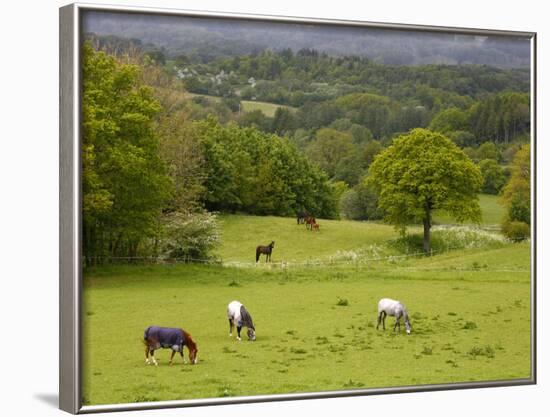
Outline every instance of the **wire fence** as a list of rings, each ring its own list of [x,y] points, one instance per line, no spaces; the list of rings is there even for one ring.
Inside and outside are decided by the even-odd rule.
[[[342,255],[321,259],[311,259],[302,261],[286,260],[269,262],[241,261],[225,261],[219,258],[197,258],[186,256],[173,258],[157,257],[121,257],[109,256],[88,258],[94,264],[141,264],[150,265],[154,264],[165,265],[188,264],[198,264],[213,265],[222,267],[245,268],[257,268],[276,269],[328,267],[347,266],[359,268],[371,267],[378,263],[387,262],[392,264],[393,268],[397,267],[401,270],[420,271],[439,271],[476,272],[486,270],[493,272],[512,273],[529,273],[529,269],[511,268],[490,269],[485,265],[476,265],[469,267],[458,268],[453,266],[441,267],[413,267],[397,263],[411,258],[428,257],[437,254],[446,253],[453,250],[471,250],[479,248],[458,246],[460,247],[449,247],[439,250],[433,250],[428,253],[422,252],[416,252],[398,255],[372,256],[355,255],[351,256]]]

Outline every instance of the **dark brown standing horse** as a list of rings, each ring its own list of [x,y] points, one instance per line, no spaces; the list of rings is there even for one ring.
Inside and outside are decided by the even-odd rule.
[[[275,242],[273,240],[269,245],[265,246],[259,245],[261,246],[257,246],[256,251],[256,262],[258,262],[261,254],[265,254],[266,256],[266,262],[271,261],[271,256],[274,246]]]
[[[303,224],[308,217],[309,217],[309,213],[305,210],[303,211],[297,212],[296,219],[297,217],[297,224]]]

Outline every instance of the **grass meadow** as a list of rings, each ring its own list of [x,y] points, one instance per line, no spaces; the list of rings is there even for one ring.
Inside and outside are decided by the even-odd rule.
[[[479,198],[482,209],[482,215],[481,224],[486,226],[497,225],[502,222],[505,212],[503,208],[499,203],[499,197],[495,195],[481,194]],[[455,221],[449,216],[444,213],[435,213],[434,220],[436,223],[443,224],[455,223]]]
[[[478,244],[445,251],[430,257],[403,257],[398,234],[391,226],[376,223],[320,220],[320,233],[307,231],[292,218],[261,217],[224,215],[220,217],[223,243],[216,254],[226,265],[199,265],[195,264],[110,266],[85,271],[83,314],[83,404],[103,404],[332,390],[523,378],[530,377],[530,243],[511,243],[481,235]],[[168,366],[169,350],[157,351],[158,367],[144,365],[143,330],[151,324],[187,329],[199,345],[199,363],[194,366],[183,364],[178,355],[173,366]],[[377,301],[383,297],[391,297],[405,302],[411,316],[412,335],[392,333],[393,318],[388,317],[386,331],[376,329]],[[233,298],[243,302],[255,319],[257,342],[239,341],[229,337],[225,307]],[[276,240],[272,264],[253,265],[255,245]]]
[[[287,109],[293,111],[297,110],[294,107],[283,105],[266,102],[251,100],[241,100],[242,111],[248,113],[256,110],[260,110],[265,116],[270,117],[274,117],[276,111],[279,107]],[[189,97],[203,97],[213,102],[221,102],[221,97],[192,93],[185,93]]]

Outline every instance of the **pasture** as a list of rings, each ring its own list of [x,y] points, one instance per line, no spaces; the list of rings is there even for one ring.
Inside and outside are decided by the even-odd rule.
[[[292,111],[296,111],[296,108],[289,106],[260,101],[250,100],[241,100],[241,110],[248,113],[256,110],[260,110],[265,116],[270,117],[274,117],[276,111],[279,107],[291,110]],[[213,96],[201,94],[191,93],[188,92],[185,94],[189,97],[203,97],[213,102],[220,102],[221,98],[217,96]]]
[[[501,223],[505,214],[505,210],[499,202],[499,197],[495,195],[481,194],[479,197],[479,202],[482,209],[482,214],[481,225],[487,226],[496,225]],[[434,219],[435,223],[443,224],[456,223],[453,219],[444,213],[439,213],[435,212]]]
[[[311,232],[291,218],[227,216],[221,216],[223,245],[217,253],[228,265],[192,265],[110,266],[86,271],[84,280],[83,393],[85,404],[101,404],[379,387],[455,382],[525,378],[530,376],[530,249],[528,243],[497,243],[450,251],[430,257],[389,257],[376,261],[369,260],[373,253],[396,254],[397,249],[386,244],[399,236],[392,227],[384,224],[321,220],[321,233]],[[184,328],[192,334],[199,347],[198,365],[182,364],[178,355],[172,368],[168,366],[169,350],[157,351],[158,367],[144,365],[143,330],[151,324]],[[413,332],[410,336],[392,333],[393,318],[388,317],[386,331],[376,330],[377,301],[384,296],[399,299],[408,307]],[[256,326],[257,342],[229,339],[225,308],[232,299],[242,301],[251,313]],[[276,240],[272,264],[253,265],[255,244],[266,244]],[[366,262],[329,262],[333,259],[345,259],[349,251],[365,255]],[[306,262],[314,259],[327,262],[321,266]],[[231,261],[247,263],[239,267],[231,266]]]

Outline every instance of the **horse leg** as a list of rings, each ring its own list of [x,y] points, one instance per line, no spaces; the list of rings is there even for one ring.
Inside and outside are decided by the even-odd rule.
[[[145,361],[146,365],[149,365],[150,364],[149,357],[149,347],[150,346],[146,345],[145,350]]]
[[[233,336],[232,335],[232,333],[234,325],[232,319],[229,319],[229,329],[230,327],[229,337]]]
[[[158,363],[154,355],[154,350],[151,349],[150,352],[151,357],[152,361],[152,363],[156,366],[158,366]]]
[[[241,338],[240,334],[241,332],[242,326],[237,326],[237,334],[238,332],[237,340],[239,340],[240,342]]]
[[[383,312],[380,312],[378,315],[377,320],[377,324],[376,329],[378,330],[380,325],[382,321],[382,316]]]
[[[179,352],[182,358],[184,364],[186,363],[184,355],[183,348],[181,348],[183,349]]]
[[[169,365],[171,366],[173,362],[173,358],[176,352],[177,351],[172,350],[171,353],[170,359],[169,361]]]
[[[400,321],[401,317],[400,315],[396,315],[396,320],[394,326],[394,333],[397,327],[398,331],[399,333],[400,331]]]
[[[383,326],[383,330],[385,330],[385,321],[387,314],[384,310],[382,313],[383,314],[382,321]]]

